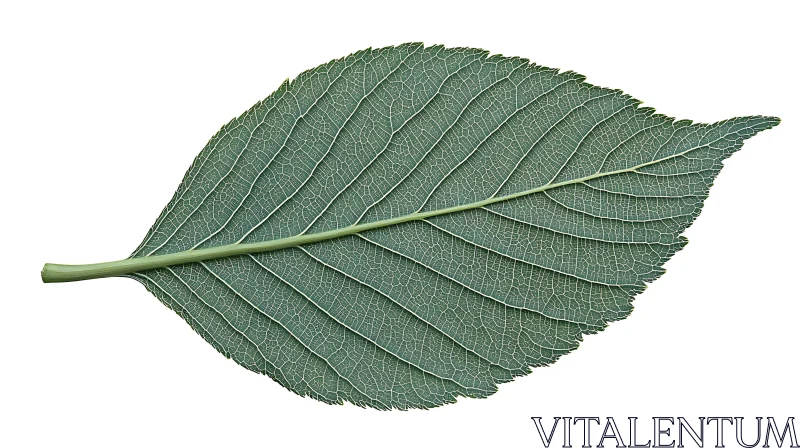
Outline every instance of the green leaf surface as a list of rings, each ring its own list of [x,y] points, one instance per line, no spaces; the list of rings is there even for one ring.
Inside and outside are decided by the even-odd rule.
[[[697,216],[724,159],[740,148],[745,139],[780,122],[777,118],[757,116],[730,119],[712,124],[695,124],[658,115],[622,92],[585,84],[583,76],[473,49],[410,44],[356,53],[306,71],[221,129],[197,157],[173,197],[130,260],[102,265],[94,276],[127,275],[139,281],[220,352],[250,370],[266,374],[293,392],[323,401],[386,409],[428,408],[454,402],[458,396],[485,397],[495,392],[497,385],[551,363],[577,347],[582,338],[632,313],[632,298],[663,273],[662,265],[687,242],[681,235]]]

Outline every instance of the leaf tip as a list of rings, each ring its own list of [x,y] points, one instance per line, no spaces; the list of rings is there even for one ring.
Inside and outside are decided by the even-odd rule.
[[[772,116],[762,116],[761,118],[763,119],[765,124],[768,126],[763,129],[768,129],[777,126],[781,123],[782,120],[778,117]]]

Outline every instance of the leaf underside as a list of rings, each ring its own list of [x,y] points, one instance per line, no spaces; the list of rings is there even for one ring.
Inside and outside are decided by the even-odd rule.
[[[697,216],[724,159],[740,148],[743,140],[780,122],[775,117],[741,117],[712,124],[695,124],[658,115],[624,93],[587,84],[583,76],[477,50],[408,44],[362,51],[306,71],[218,131],[195,160],[174,195],[132,258],[231,244],[274,240],[463,205],[463,210],[291,248],[180,265],[131,274],[220,352],[250,370],[264,373],[295,393],[324,401],[385,409],[430,408],[455,401],[458,396],[487,397],[502,383],[550,363],[577,347],[583,337],[632,312],[632,298],[663,273],[662,265],[687,242],[680,235]],[[473,204],[532,191],[485,205]]]

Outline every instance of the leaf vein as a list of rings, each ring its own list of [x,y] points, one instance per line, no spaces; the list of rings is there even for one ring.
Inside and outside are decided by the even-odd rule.
[[[454,343],[466,351],[473,354],[482,360],[490,364],[511,372],[513,369],[490,360],[473,349],[467,347],[450,335],[408,308],[386,293],[366,282],[320,259],[302,247],[297,247],[302,251],[322,265],[374,291],[398,306],[406,312]]]
[[[543,317],[555,320],[581,325],[595,326],[596,325],[586,322],[575,321],[564,318],[559,318],[547,315],[540,311],[518,306],[514,306],[492,296],[486,294],[455,279],[421,262],[406,254],[389,248],[381,244],[367,238],[363,234],[357,233],[355,235],[376,246],[400,256],[421,266],[443,277],[460,286],[484,297],[495,301],[507,307],[535,313]]]
[[[360,332],[352,328],[332,315],[325,309],[298,288],[288,281],[283,278],[267,267],[250,254],[247,255],[265,270],[299,294],[334,321],[344,328],[357,335],[363,339],[404,364],[417,369],[424,373],[445,381],[450,381],[462,388],[468,391],[470,390],[475,391],[488,392],[490,391],[464,385],[452,378],[445,377],[427,370],[416,364],[403,358],[385,347],[380,345]]]
[[[416,51],[416,49],[400,61],[400,63],[384,77],[368,92],[360,99],[343,124],[339,128],[327,150],[316,163],[304,181],[288,196],[264,218],[242,236],[237,242],[241,242],[262,225],[298,193],[307,183],[313,176],[319,166],[322,162],[329,154],[342,131],[367,97],[373,93],[379,86],[402,66],[408,58],[410,58]],[[252,189],[259,179],[261,175],[266,169],[266,166],[259,174],[254,181],[247,194],[248,197]],[[235,214],[244,202],[244,199],[239,205],[234,213]]]
[[[365,167],[358,172],[354,178],[331,199],[323,209],[305,228],[300,234],[303,234],[310,229],[313,225],[329,208],[338,197],[342,194],[387,150],[397,133],[401,130],[414,118],[418,116],[440,93],[442,88],[447,82],[450,79],[464,69],[472,65],[471,63],[460,67],[452,73],[445,77],[434,94],[423,104],[421,108],[416,111],[407,119],[403,122],[399,128],[393,131],[383,148],[369,161]]]
[[[370,400],[377,402],[383,406],[388,408],[387,404],[382,402],[376,397],[372,397],[358,387],[348,378],[342,374],[333,366],[329,360],[312,349],[307,345],[290,330],[278,320],[270,316],[247,299],[205,264],[201,262],[199,264],[205,268],[208,272],[229,289],[253,308],[273,322],[277,324],[282,328],[290,335],[301,345],[311,353],[316,356],[328,365],[337,375],[354,388],[358,392]]]
[[[421,211],[427,204],[430,199],[437,190],[452,173],[461,166],[493,135],[514,117],[518,113],[554,91],[560,86],[569,82],[571,78],[558,84],[551,89],[539,95],[524,105],[513,112],[483,139],[478,144],[464,159],[457,164],[434,186],[421,205],[417,210],[417,212]],[[611,95],[611,93],[592,98],[577,106],[568,112],[565,117],[569,115],[575,110],[583,106],[589,101]]]
[[[175,229],[169,237],[157,247],[149,252],[147,256],[151,255],[168,243],[171,239],[199,209],[205,202],[205,201],[217,188],[233,171],[244,152],[248,149],[249,145],[245,144],[231,166],[231,167],[209,191],[200,202]],[[306,111],[299,115],[292,126],[283,144],[275,153],[265,166],[264,171],[268,168],[272,162],[282,150],[295,128],[297,123],[309,112],[330,89],[334,84],[338,80],[343,76],[344,72],[352,66],[352,65],[343,68],[337,76],[324,90],[306,110]]]
[[[639,284],[613,284],[584,278],[578,275],[565,272],[549,267],[543,266],[533,262],[518,258],[492,248],[486,247],[437,225],[424,218],[422,221],[437,229],[470,245],[477,249],[484,250],[514,262],[518,262],[529,266],[576,279],[588,283],[609,287],[639,287]]]
[[[366,208],[353,225],[357,225],[369,210],[373,208],[382,201],[415,172],[420,165],[427,157],[439,144],[448,133],[461,119],[463,114],[476,99],[503,81],[508,80],[513,73],[525,64],[521,64],[513,69],[505,76],[494,81],[471,98],[465,105],[450,125],[445,129],[437,140],[423,155],[416,163],[408,173],[396,183],[383,195],[376,201]],[[526,79],[532,76],[528,75]]]

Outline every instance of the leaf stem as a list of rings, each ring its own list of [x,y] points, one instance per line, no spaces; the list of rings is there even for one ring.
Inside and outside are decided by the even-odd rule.
[[[437,210],[432,212],[410,214],[395,218],[352,226],[311,234],[302,234],[270,241],[251,243],[238,243],[166,254],[148,256],[94,264],[72,265],[45,263],[41,273],[43,283],[67,282],[116,276],[181,264],[210,260],[233,256],[271,251],[328,240],[386,226],[425,218],[443,213],[446,210]]]

